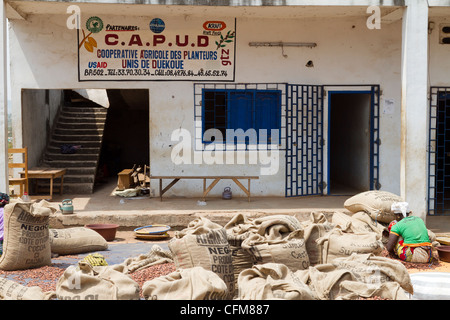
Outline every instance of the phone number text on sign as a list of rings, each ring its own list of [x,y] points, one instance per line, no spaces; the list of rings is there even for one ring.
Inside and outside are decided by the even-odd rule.
[[[182,19],[171,18],[163,19],[157,18],[153,19],[137,18],[131,24],[123,18],[114,18],[114,23],[110,22],[108,18],[94,16],[88,18],[78,31],[78,45],[79,81],[128,80],[132,81],[143,80],[207,80],[234,81],[235,45],[235,21],[215,20],[205,21],[199,20],[186,22]]]

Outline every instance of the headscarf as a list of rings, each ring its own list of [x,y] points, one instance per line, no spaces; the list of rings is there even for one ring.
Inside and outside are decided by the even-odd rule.
[[[408,212],[409,212],[409,206],[407,202],[393,202],[391,206],[391,211],[396,214],[400,214],[400,213],[404,216],[402,217],[406,217]]]

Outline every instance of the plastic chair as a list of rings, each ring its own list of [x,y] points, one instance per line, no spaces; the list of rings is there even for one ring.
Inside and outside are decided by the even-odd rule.
[[[13,159],[8,162],[8,167],[13,169],[18,168],[23,168],[23,174],[19,173],[20,177],[14,177],[14,171],[13,173],[13,177],[9,177],[9,185],[16,186],[16,185],[20,186],[20,197],[23,197],[24,192],[28,192],[28,158],[27,147],[22,148],[8,148],[8,154],[13,154]],[[22,162],[14,162],[15,160],[14,154],[22,154]],[[17,197],[17,195],[11,194],[10,197]]]

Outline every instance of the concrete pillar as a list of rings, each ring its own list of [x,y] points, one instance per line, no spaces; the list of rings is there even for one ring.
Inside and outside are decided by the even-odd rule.
[[[0,11],[0,43],[1,47],[0,52],[0,192],[8,193],[8,155],[7,148],[8,150],[7,119],[7,34],[6,36],[7,28],[6,13],[5,2],[1,0]]]
[[[406,7],[403,16],[402,41],[402,65],[401,136],[401,150],[400,185],[401,195],[409,204],[413,214],[425,220],[427,212],[427,132],[428,106],[427,94],[428,86],[427,78],[428,68],[428,58],[427,54],[428,48],[428,11],[427,0],[406,0]]]

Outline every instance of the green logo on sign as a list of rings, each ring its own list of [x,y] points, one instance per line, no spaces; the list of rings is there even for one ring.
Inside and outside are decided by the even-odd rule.
[[[88,19],[86,23],[86,27],[89,31],[93,33],[97,33],[101,31],[103,28],[103,22],[99,17],[95,16],[93,16]]]

